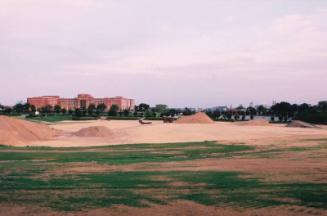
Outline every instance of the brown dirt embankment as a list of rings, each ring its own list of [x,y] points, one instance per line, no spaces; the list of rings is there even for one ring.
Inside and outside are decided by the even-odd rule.
[[[318,128],[318,127],[312,124],[305,122],[297,120],[295,120],[291,122],[286,125],[286,127],[292,127],[307,128]]]
[[[24,120],[14,118],[5,116],[0,116],[0,144],[12,145],[21,144],[25,144],[29,142],[36,141],[41,141],[53,139],[58,133],[58,131],[49,127],[46,125],[40,123],[36,123]]]
[[[187,116],[183,116],[175,121],[175,123],[180,123],[203,124],[211,124],[215,122],[208,116],[208,115],[203,112],[199,112],[193,115]]]
[[[113,136],[113,135],[112,131],[108,128],[104,126],[90,126],[92,127],[83,128],[78,131],[74,133],[73,134],[73,135],[81,137],[109,137]]]

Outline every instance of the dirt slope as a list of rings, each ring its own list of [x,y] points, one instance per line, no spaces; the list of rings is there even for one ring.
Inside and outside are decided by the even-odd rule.
[[[104,126],[90,126],[92,127],[83,128],[73,134],[76,136],[83,137],[111,137],[113,135],[111,130]]]
[[[175,123],[186,123],[203,124],[207,124],[214,123],[214,121],[207,115],[203,112],[199,112],[193,115],[187,116],[183,116],[175,121]]]
[[[34,141],[38,141],[49,140],[53,138],[57,135],[58,131],[49,127],[46,125],[32,122],[24,120],[17,119],[5,116],[0,116],[0,144],[12,145],[19,144],[25,144]]]
[[[312,124],[301,121],[295,120],[291,122],[286,125],[286,127],[293,127],[308,128],[318,128],[318,127]]]

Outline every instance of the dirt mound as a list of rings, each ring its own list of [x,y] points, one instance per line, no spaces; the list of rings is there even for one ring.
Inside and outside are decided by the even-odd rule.
[[[286,127],[293,127],[308,128],[318,128],[318,127],[312,124],[297,120],[293,120],[293,121],[287,124]]]
[[[53,138],[58,134],[58,130],[52,129],[46,125],[42,124],[19,119],[17,119],[5,116],[0,116],[0,144],[12,145],[21,144],[25,144],[32,141],[37,141],[48,140]]]
[[[240,125],[249,126],[269,126],[270,124],[268,120],[264,119],[254,119],[256,120],[251,120],[247,121],[237,122],[236,124]]]
[[[187,116],[183,116],[175,121],[175,123],[188,123],[203,124],[207,124],[214,123],[214,122],[208,115],[203,112],[199,112],[193,115]]]
[[[111,130],[104,126],[90,126],[92,127],[83,128],[73,134],[76,136],[83,137],[111,137],[113,135]]]

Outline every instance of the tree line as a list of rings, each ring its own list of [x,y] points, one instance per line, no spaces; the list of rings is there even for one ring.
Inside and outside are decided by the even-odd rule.
[[[133,117],[160,118],[164,116],[191,115],[195,113],[195,109],[187,108],[170,108],[164,104],[159,104],[153,107],[145,103],[141,103],[135,106],[135,110],[120,110],[117,105],[113,105],[108,109],[105,104],[96,105],[92,104],[85,108],[80,108],[73,110],[67,110],[57,105],[53,107],[49,105],[38,109],[34,106],[27,103],[18,103],[12,107],[0,105],[0,114],[11,115],[18,115],[25,114],[33,116],[37,110],[42,115],[51,115],[55,114],[70,115],[78,117],[87,116],[101,116],[105,115],[115,117]],[[327,124],[327,101],[320,101],[315,105],[311,105],[306,103],[298,104],[294,104],[285,101],[274,104],[270,108],[263,105],[244,107],[241,105],[235,108],[228,108],[224,110],[214,109],[208,109],[204,110],[213,120],[246,120],[247,115],[252,119],[256,116],[269,116],[272,121],[276,121],[285,122],[291,119],[296,119],[314,123],[318,123]]]
[[[73,110],[71,109],[68,110],[58,105],[53,106],[47,105],[38,109],[37,110],[35,106],[28,103],[18,103],[12,107],[8,106],[4,106],[0,104],[0,114],[11,115],[22,115],[20,114],[34,115],[38,112],[41,115],[57,114],[61,114],[65,115],[66,114],[80,116],[85,116],[87,115],[92,116],[96,116],[103,115],[107,109],[107,107],[105,104],[101,104],[97,105],[91,104],[86,108],[78,108]],[[118,105],[113,104],[110,108],[107,113],[108,115],[112,115],[114,116],[119,114],[120,113],[125,113],[130,111],[126,110],[120,111]]]
[[[159,104],[154,107],[150,107],[150,105],[143,103],[136,105],[134,110],[130,110],[126,109],[121,111],[118,106],[114,104],[108,110],[106,104],[100,104],[96,106],[95,104],[90,104],[88,107],[84,108],[83,107],[72,110],[72,109],[67,110],[59,105],[52,106],[48,105],[37,109],[35,106],[27,103],[18,103],[12,107],[8,106],[4,106],[0,104],[0,114],[11,115],[20,115],[24,114],[32,116],[37,112],[41,115],[51,115],[56,114],[67,115],[71,115],[79,117],[86,116],[100,116],[105,115],[115,117],[140,117],[155,118],[159,118],[163,116],[173,116],[181,114],[186,115],[190,115],[195,113],[195,111],[189,108],[180,109],[168,108],[168,106],[163,104]]]
[[[250,119],[252,119],[256,116],[268,116],[272,122],[286,122],[292,120],[300,120],[308,122],[313,123],[327,124],[327,101],[321,101],[315,105],[311,105],[306,103],[298,104],[292,104],[288,102],[283,101],[275,104],[270,107],[266,107],[261,105],[254,107],[251,106],[246,108],[242,106],[235,108],[231,108],[224,110],[206,110],[206,112],[212,119],[216,120],[220,119],[225,120],[245,120],[246,116],[250,116]]]

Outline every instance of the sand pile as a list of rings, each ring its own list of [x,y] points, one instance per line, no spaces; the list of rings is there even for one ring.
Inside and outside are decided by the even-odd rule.
[[[242,121],[235,123],[239,125],[250,126],[269,126],[270,124],[268,120],[264,119],[254,119],[256,120]]]
[[[293,120],[293,121],[287,124],[286,127],[293,127],[308,128],[318,128],[318,127],[312,124],[297,120]]]
[[[175,121],[175,123],[188,123],[203,124],[207,124],[214,123],[214,122],[208,115],[203,112],[199,112],[193,115],[187,116],[183,116]]]
[[[113,134],[111,130],[104,126],[90,126],[92,127],[83,128],[73,134],[73,135],[81,137],[111,137]]]
[[[17,144],[25,144],[32,141],[37,141],[48,140],[53,138],[58,134],[58,130],[52,129],[46,125],[32,122],[24,120],[17,119],[5,116],[0,116],[0,144],[14,145]]]

